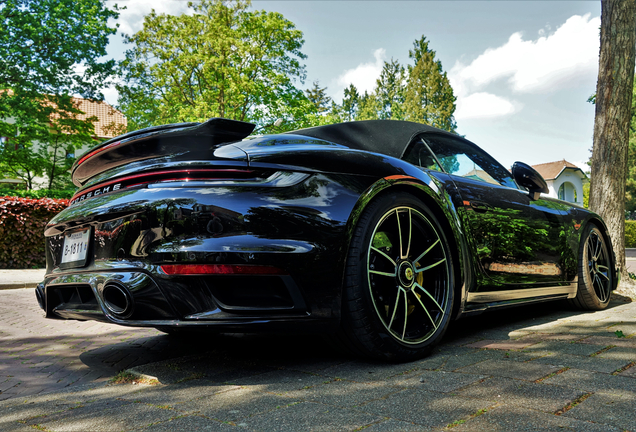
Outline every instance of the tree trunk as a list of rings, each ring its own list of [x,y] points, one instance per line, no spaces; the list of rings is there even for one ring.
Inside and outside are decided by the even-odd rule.
[[[623,280],[628,278],[625,262],[625,190],[628,154],[629,131],[636,50],[636,0],[602,0],[599,70],[596,97],[596,104],[589,204],[591,210],[597,212],[604,220],[607,225]]]

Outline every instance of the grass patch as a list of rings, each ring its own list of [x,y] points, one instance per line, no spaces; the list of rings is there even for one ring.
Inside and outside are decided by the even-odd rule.
[[[465,423],[469,420],[485,414],[489,409],[485,408],[479,410],[472,414],[466,419],[457,420],[447,425],[446,428],[449,429],[459,426]]]
[[[544,377],[538,379],[533,382],[535,383],[539,383],[543,381],[553,377],[566,371],[570,369],[570,367],[565,367],[561,369],[552,373]]]
[[[465,423],[467,421],[465,420],[457,420],[447,425],[446,428],[448,428],[448,429],[456,427]]]
[[[609,345],[596,352],[589,355],[591,357],[593,357],[601,354],[617,346],[615,345]]]
[[[109,380],[109,384],[138,384],[155,385],[159,384],[158,380],[145,378],[139,376],[126,371],[122,371]]]
[[[569,404],[554,413],[556,415],[561,415],[566,412],[577,406],[579,404],[584,401],[591,396],[592,396],[593,393],[587,393],[582,395],[574,400]]]
[[[636,362],[633,361],[628,364],[620,368],[613,372],[612,373],[611,375],[617,375],[624,371],[633,367],[636,366]]]

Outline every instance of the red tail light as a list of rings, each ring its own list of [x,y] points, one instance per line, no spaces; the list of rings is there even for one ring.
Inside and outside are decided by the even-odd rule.
[[[163,272],[169,275],[205,275],[209,274],[230,275],[284,275],[288,273],[276,267],[256,265],[236,265],[214,264],[170,264],[160,266]]]

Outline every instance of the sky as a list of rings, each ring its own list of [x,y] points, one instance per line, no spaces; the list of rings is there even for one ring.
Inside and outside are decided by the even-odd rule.
[[[362,92],[372,90],[384,62],[395,59],[404,65],[409,64],[408,51],[423,34],[447,73],[457,99],[455,116],[458,132],[484,149],[508,168],[518,159],[531,165],[565,159],[584,168],[591,155],[595,107],[586,100],[595,92],[598,66],[601,1],[365,1],[253,0],[252,9],[279,12],[303,32],[305,43],[302,50],[308,57],[305,61],[307,77],[304,83],[296,83],[301,88],[309,88],[316,80],[336,102],[342,101],[343,89],[352,83]],[[122,59],[127,46],[122,41],[121,33],[132,34],[142,28],[143,16],[153,8],[159,13],[179,14],[188,13],[187,0],[119,0],[105,2],[127,7],[118,18],[119,34],[111,37],[108,52],[109,58]],[[104,92],[107,102],[117,105],[117,93],[112,87]]]

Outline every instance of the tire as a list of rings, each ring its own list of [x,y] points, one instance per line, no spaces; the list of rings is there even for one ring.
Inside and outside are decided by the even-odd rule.
[[[383,195],[369,205],[362,214],[355,229],[347,258],[343,299],[342,323],[340,339],[360,355],[388,361],[406,361],[424,357],[440,341],[449,324],[454,299],[453,266],[450,250],[443,231],[435,216],[417,199],[405,192],[393,195]]]
[[[609,303],[614,282],[610,255],[607,247],[605,238],[599,229],[593,224],[588,224],[583,234],[579,250],[578,285],[576,298],[572,299],[571,302],[576,308],[584,310],[602,310],[606,308]]]

